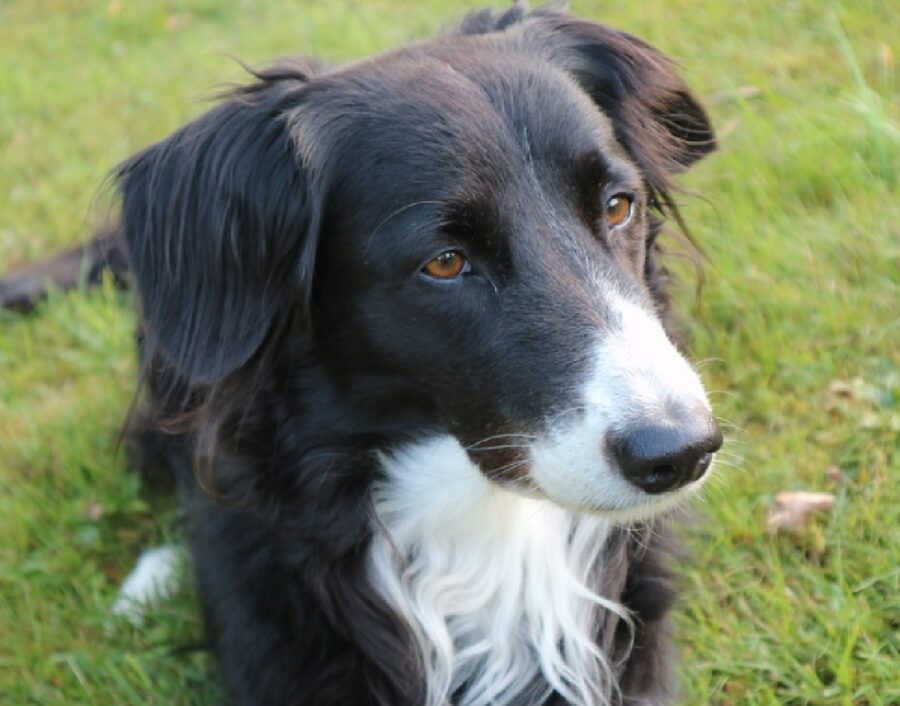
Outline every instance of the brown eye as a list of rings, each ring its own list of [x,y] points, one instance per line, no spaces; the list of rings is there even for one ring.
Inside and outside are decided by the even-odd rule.
[[[616,194],[607,200],[604,210],[607,225],[612,228],[622,225],[627,222],[631,214],[633,201],[632,197],[625,194]]]
[[[456,277],[463,272],[466,266],[467,262],[466,258],[458,251],[445,251],[425,264],[422,271],[426,274],[437,279],[451,279]]]

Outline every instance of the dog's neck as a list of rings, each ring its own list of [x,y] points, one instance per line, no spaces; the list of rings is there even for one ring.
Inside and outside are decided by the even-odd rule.
[[[594,593],[604,569],[601,558],[610,527],[604,520],[576,515],[549,503],[508,492],[487,481],[455,439],[441,435],[381,456],[385,477],[372,488],[376,520],[371,552],[373,580],[385,599],[405,622],[416,640],[427,683],[427,706],[444,706],[451,701],[462,706],[521,703],[527,691],[529,702],[540,703],[555,690],[571,704],[596,706],[609,703],[616,689],[613,667],[598,645],[604,615],[611,610],[627,620],[623,607]]]

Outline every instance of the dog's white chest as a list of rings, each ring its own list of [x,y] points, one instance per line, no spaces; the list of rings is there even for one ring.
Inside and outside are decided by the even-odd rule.
[[[382,456],[385,478],[372,489],[377,520],[370,561],[377,588],[408,624],[416,640],[429,684],[427,706],[444,706],[452,693],[460,705],[512,704],[519,691],[538,677],[574,704],[605,704],[614,689],[612,672],[596,642],[603,610],[624,614],[622,607],[595,594],[587,585],[588,577],[603,569],[596,564],[609,531],[609,524],[597,518],[576,516],[548,502],[522,497],[499,488],[484,477],[453,437],[441,435]]]

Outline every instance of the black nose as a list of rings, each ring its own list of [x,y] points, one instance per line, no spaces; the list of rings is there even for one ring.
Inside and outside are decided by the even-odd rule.
[[[608,438],[608,445],[622,472],[628,480],[646,492],[653,494],[661,493],[681,487],[702,477],[711,464],[714,453],[720,449],[724,438],[713,417],[705,410],[693,413],[689,422],[670,425],[651,425],[633,428],[624,433]]]

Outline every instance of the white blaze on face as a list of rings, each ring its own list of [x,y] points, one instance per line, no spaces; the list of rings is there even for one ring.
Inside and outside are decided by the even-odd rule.
[[[592,369],[573,403],[573,413],[559,415],[542,438],[531,446],[531,478],[547,497],[563,506],[606,514],[617,520],[627,521],[641,519],[658,513],[701,484],[700,480],[679,491],[652,497],[629,483],[606,450],[605,440],[609,434],[626,431],[630,425],[665,423],[675,408],[709,410],[710,406],[698,375],[670,341],[657,318],[638,305],[615,295],[608,304],[612,314],[609,329],[598,333]]]

